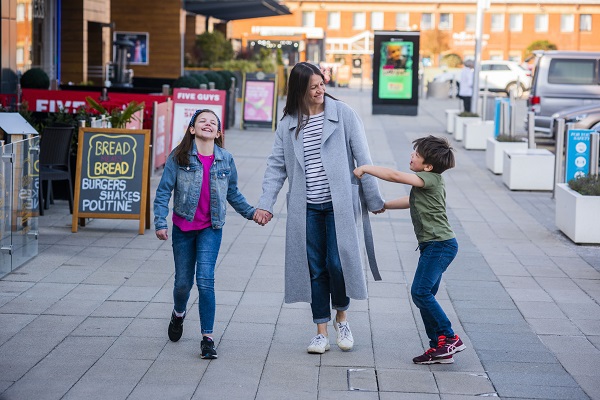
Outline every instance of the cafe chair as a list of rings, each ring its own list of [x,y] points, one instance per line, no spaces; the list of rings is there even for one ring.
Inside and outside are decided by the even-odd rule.
[[[69,198],[68,196],[70,212],[73,213],[73,189],[70,165],[70,151],[72,139],[74,132],[74,127],[46,127],[43,131],[40,144],[39,165],[39,174],[40,182],[39,193],[40,215],[43,215],[43,209],[48,209],[51,202],[53,202],[52,185],[52,181],[68,181]],[[45,197],[43,193],[44,181],[46,184]]]

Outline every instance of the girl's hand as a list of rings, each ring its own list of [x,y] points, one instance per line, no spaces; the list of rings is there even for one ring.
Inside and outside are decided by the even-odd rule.
[[[166,229],[162,229],[160,230],[156,230],[156,235],[159,240],[167,240],[168,238],[168,230]]]
[[[265,210],[259,209],[257,209],[253,217],[253,220],[257,223],[262,226],[266,225],[271,219],[273,215],[269,212]]]

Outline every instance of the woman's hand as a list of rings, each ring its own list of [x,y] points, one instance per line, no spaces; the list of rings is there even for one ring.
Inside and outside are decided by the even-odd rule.
[[[262,226],[266,225],[272,218],[273,215],[269,212],[265,210],[260,209],[256,209],[255,214],[254,212],[253,220],[257,223]]]
[[[361,179],[365,172],[362,166],[355,168],[353,172],[355,176],[359,179]]]
[[[168,230],[166,229],[159,229],[161,230],[156,230],[156,235],[159,240],[167,240],[168,238]]]

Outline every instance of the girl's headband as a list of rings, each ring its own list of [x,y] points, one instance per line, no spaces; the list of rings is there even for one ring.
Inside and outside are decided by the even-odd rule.
[[[193,127],[195,123],[195,121],[198,115],[205,112],[209,112],[216,116],[217,117],[218,127],[218,131],[221,132],[221,122],[215,112],[209,109],[198,109],[200,110],[196,110],[190,120],[188,129],[189,128]]]

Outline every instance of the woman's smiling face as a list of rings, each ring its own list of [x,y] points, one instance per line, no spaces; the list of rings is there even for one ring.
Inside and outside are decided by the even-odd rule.
[[[306,93],[309,108],[320,107],[324,102],[325,88],[325,84],[321,76],[317,74],[313,74],[310,79],[308,89]]]

